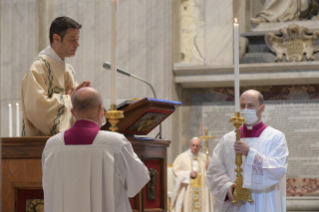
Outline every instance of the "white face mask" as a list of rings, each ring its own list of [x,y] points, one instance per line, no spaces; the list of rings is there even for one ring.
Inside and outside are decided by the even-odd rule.
[[[104,110],[103,108],[103,113],[101,119],[102,117],[102,123],[101,127],[103,127],[107,122],[107,121],[104,114]]]
[[[104,115],[103,116],[102,123],[101,127],[105,125],[107,122],[107,121]]]
[[[257,110],[251,109],[245,109],[241,110],[240,115],[241,113],[241,116],[245,118],[245,122],[247,125],[251,125],[255,124],[258,120],[257,114],[256,114],[258,110],[263,106],[261,105]]]

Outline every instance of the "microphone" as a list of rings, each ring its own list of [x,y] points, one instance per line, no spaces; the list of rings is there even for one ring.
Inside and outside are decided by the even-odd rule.
[[[133,74],[127,72],[120,69],[117,69],[117,72],[127,76],[130,77],[132,77],[141,81],[147,84],[151,89],[153,93],[155,99],[156,97],[157,99],[155,91],[153,87],[150,83],[143,79]],[[161,140],[162,136],[162,126],[160,122],[159,128],[159,132],[156,136],[155,138],[159,137]],[[103,67],[103,68],[107,69],[111,69],[111,64],[108,62],[104,62]]]
[[[133,74],[127,72],[120,69],[117,69],[117,72],[127,76],[130,77],[132,77],[141,81],[145,83],[150,86],[151,89],[153,93],[155,99],[156,97],[157,99],[155,91],[153,87],[150,83],[143,79]],[[107,69],[111,69],[111,64],[108,62],[104,62],[103,67],[103,68]]]

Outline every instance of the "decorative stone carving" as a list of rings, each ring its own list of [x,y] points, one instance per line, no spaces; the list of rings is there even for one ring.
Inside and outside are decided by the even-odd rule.
[[[271,22],[283,22],[303,20],[311,19],[314,20],[319,20],[318,10],[319,12],[319,0],[266,0],[263,9],[258,13],[257,13],[255,17],[251,19],[251,23],[257,25],[262,23]]]
[[[319,31],[315,31],[312,33],[305,27],[299,26],[295,24],[291,24],[286,28],[278,30],[284,35],[282,37],[278,37],[272,32],[267,33],[265,36],[265,41],[268,46],[272,51],[276,53],[276,61],[282,61],[284,54],[287,61],[303,61],[303,56],[305,53],[308,60],[314,60],[313,53],[319,50],[319,46],[317,46],[315,42],[319,35]]]

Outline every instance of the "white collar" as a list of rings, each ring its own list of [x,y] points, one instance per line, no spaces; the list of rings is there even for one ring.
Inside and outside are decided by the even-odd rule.
[[[190,157],[191,156],[193,158],[198,158],[199,156],[199,154],[196,155],[192,153],[190,149],[187,150],[189,151],[187,151]]]
[[[41,56],[45,55],[46,56],[47,56],[56,61],[61,62],[66,62],[62,60],[57,54],[51,46],[50,44],[46,49],[42,50],[39,54],[38,57]]]
[[[249,125],[251,126],[246,125],[246,126],[248,130],[252,130],[253,128],[253,126],[257,125],[262,121],[260,120],[259,122],[254,125]]]

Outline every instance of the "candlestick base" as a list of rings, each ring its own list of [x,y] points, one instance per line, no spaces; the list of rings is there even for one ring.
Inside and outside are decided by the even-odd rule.
[[[111,125],[110,130],[110,131],[115,132],[117,132],[118,128],[116,126],[119,121],[119,119],[120,119],[124,118],[123,111],[118,110],[116,109],[116,105],[111,105],[111,110],[107,111],[106,110],[104,114],[105,116],[105,117]]]
[[[237,167],[235,170],[236,174],[237,172],[236,179],[234,185],[235,185],[234,194],[233,193],[234,200],[231,202],[234,204],[238,202],[238,200],[246,200],[249,202],[253,202],[252,198],[251,200],[251,195],[250,190],[242,187],[243,181],[243,179],[241,173],[243,170],[240,168],[242,163],[242,155],[240,154],[236,154],[235,161],[235,163]],[[235,131],[236,135],[236,141],[240,140],[240,131],[239,129],[245,121],[244,117],[240,117],[240,113],[239,112],[235,112],[235,117],[231,117],[230,120],[231,124],[232,122],[233,124],[236,129]]]

